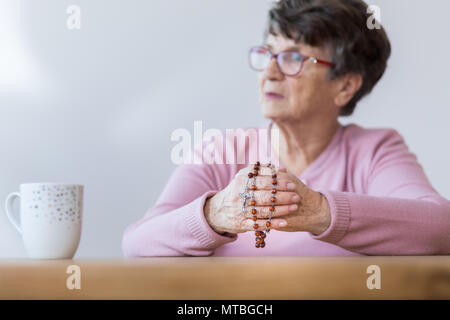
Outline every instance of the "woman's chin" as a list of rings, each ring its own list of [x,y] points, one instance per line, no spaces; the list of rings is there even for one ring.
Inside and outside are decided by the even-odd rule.
[[[264,102],[261,106],[262,115],[267,118],[270,118],[279,116],[283,114],[287,111],[286,107],[281,103],[270,103]]]

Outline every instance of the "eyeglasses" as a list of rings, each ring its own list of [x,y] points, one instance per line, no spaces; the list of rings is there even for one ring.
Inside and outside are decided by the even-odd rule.
[[[270,64],[273,58],[276,58],[277,64],[279,69],[284,75],[289,76],[294,76],[300,73],[303,66],[303,62],[307,60],[311,61],[316,64],[323,64],[331,67],[335,67],[333,63],[312,57],[304,56],[297,51],[293,50],[282,51],[277,54],[273,54],[268,48],[261,46],[257,46],[251,48],[249,52],[249,63],[251,68],[257,71],[262,71],[266,69]]]

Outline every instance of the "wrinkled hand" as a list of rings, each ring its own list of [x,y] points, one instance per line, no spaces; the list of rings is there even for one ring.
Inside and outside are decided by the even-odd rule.
[[[258,230],[253,228],[254,222],[252,219],[251,208],[248,200],[245,212],[242,212],[243,199],[238,195],[244,191],[247,182],[248,173],[253,171],[253,166],[249,166],[239,171],[227,187],[205,201],[204,211],[205,217],[211,227],[217,232],[222,234],[226,232],[231,233],[242,233],[248,231],[265,230],[266,221],[268,220],[271,204],[272,191],[272,174],[269,168],[261,166],[260,172],[256,179],[256,185],[257,189],[254,193],[254,198],[256,202]],[[304,193],[303,189],[298,188],[298,180],[295,176],[292,178],[285,172],[277,175],[276,196],[275,210],[272,214],[271,225],[271,229],[275,229],[291,231],[288,218],[294,223],[292,214],[299,212],[300,192]],[[283,222],[289,223],[286,227],[281,227]]]
[[[302,231],[310,232],[315,235],[318,235],[327,230],[331,222],[331,215],[328,201],[325,196],[309,188],[300,180],[294,175],[287,171],[286,168],[281,168],[279,172],[278,176],[293,182],[296,187],[288,186],[290,190],[294,190],[301,198],[298,209],[290,214],[283,217],[287,222],[287,226],[283,227],[275,227],[274,229],[291,232]]]

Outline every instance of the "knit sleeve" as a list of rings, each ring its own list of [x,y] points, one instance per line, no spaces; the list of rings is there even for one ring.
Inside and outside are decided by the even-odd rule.
[[[226,180],[228,175],[228,168],[224,165],[214,169],[209,164],[186,164],[178,166],[171,176],[157,202],[146,214],[143,218],[128,227],[123,234],[122,247],[125,257],[172,256],[205,256],[212,255],[215,249],[222,245],[236,240],[238,235],[226,233],[222,235],[214,231],[208,223],[204,215],[204,205],[207,198],[216,194],[220,188],[217,179],[221,177]]]
[[[450,254],[450,201],[442,197],[431,185],[417,159],[416,155],[410,152],[402,136],[396,130],[389,130],[387,134],[374,146],[369,169],[367,173],[367,184],[365,193],[356,193],[336,191],[325,188],[315,189],[326,197],[330,205],[331,217],[331,223],[328,229],[320,235],[309,234],[314,239],[331,243],[351,251],[367,255],[443,255]]]

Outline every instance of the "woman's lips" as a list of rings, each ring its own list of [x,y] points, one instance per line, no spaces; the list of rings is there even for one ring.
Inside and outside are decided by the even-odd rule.
[[[284,96],[280,94],[273,92],[266,92],[265,95],[266,99],[280,99],[284,98]]]

